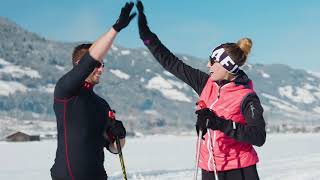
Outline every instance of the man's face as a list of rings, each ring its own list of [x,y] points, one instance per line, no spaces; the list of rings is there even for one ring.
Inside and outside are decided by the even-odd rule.
[[[105,63],[101,62],[101,66],[100,67],[96,67],[92,73],[87,77],[85,81],[90,83],[93,84],[98,84],[100,82],[100,78],[104,70],[104,64]],[[75,63],[76,66],[78,64],[80,60],[79,60],[76,62]]]
[[[87,77],[86,81],[92,84],[98,84],[100,82],[100,78],[104,70],[104,64],[105,63],[101,62],[101,66],[94,69],[94,71]]]

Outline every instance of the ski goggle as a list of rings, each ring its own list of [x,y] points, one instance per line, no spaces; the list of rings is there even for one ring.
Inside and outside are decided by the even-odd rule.
[[[97,68],[104,68],[105,66],[104,62],[100,62],[100,65],[97,66]]]
[[[215,63],[220,63],[214,59],[211,58],[211,56],[209,56],[209,62],[212,67]]]

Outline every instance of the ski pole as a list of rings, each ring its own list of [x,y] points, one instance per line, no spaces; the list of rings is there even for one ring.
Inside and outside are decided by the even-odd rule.
[[[217,173],[215,162],[214,157],[213,158],[213,166],[214,170],[215,180],[219,180]],[[209,128],[207,128],[208,138],[209,138],[210,146],[212,149],[213,151],[212,141],[211,136],[211,132],[210,134]],[[209,121],[209,119],[207,119],[206,125],[208,125]]]
[[[127,180],[127,176],[126,171],[124,160],[122,152],[122,150],[119,138],[117,137],[116,136],[116,140],[117,148],[119,153],[119,157],[122,170],[123,176],[124,176],[124,180]]]
[[[198,174],[199,160],[200,156],[201,140],[203,132],[200,128],[199,131],[199,132],[197,140],[197,152],[196,156],[195,169],[194,180],[197,180]],[[197,107],[198,105],[200,109],[206,108],[206,105],[204,101],[202,100],[201,100],[196,103]]]
[[[195,180],[197,180],[198,168],[199,159],[200,153],[199,155],[200,151],[200,149],[199,151],[201,144],[199,142],[200,142],[202,135],[203,132],[200,130],[199,130],[198,145],[198,151],[196,163],[196,167]],[[206,104],[202,99],[195,104],[199,106],[199,109],[203,109],[208,107],[207,106]],[[210,144],[210,146],[212,149],[213,150],[211,135],[210,130],[211,129],[207,128],[208,137]],[[217,173],[215,162],[213,159],[214,172],[215,178],[217,180],[219,180]],[[209,120],[208,118],[206,121],[206,126],[208,126]]]
[[[126,171],[124,160],[121,146],[120,142],[119,137],[116,137],[115,139],[117,147],[117,149],[119,153],[119,157],[121,166],[124,179],[125,180],[127,180],[127,176]],[[115,111],[109,111],[109,115],[108,113],[109,118],[113,120],[114,122],[115,118]]]
[[[202,130],[199,130],[199,134],[197,140],[197,152],[196,156],[195,169],[194,180],[197,180],[198,174],[198,168],[199,164],[200,152],[201,140],[202,134]]]

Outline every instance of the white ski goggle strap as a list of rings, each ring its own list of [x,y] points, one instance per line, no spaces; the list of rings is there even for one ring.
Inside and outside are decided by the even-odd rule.
[[[222,46],[218,46],[218,47],[214,49],[210,57],[211,64],[214,61],[220,63],[226,70],[232,74],[237,74],[239,70],[240,70],[238,65],[229,57],[227,53]]]

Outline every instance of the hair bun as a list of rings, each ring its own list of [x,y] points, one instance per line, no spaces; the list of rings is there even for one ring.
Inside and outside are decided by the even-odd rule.
[[[243,38],[239,40],[238,39],[237,45],[239,46],[246,56],[248,56],[249,52],[250,53],[252,45],[252,40],[249,38]]]

